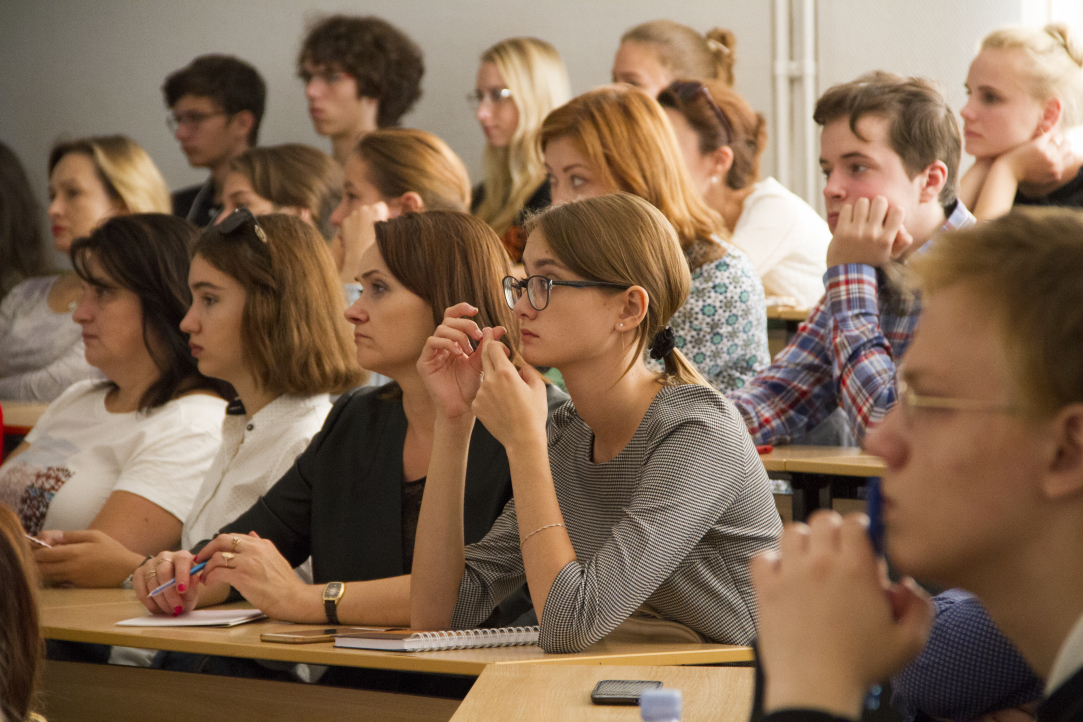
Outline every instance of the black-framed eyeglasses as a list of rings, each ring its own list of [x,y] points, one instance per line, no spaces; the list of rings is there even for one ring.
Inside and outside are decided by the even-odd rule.
[[[207,120],[220,115],[225,116],[231,115],[224,111],[210,112],[212,113],[186,112],[177,114],[171,113],[167,115],[166,120],[167,127],[174,133],[182,126],[196,127],[200,125]]]
[[[632,285],[608,282],[588,281],[558,281],[539,275],[535,275],[524,279],[517,279],[512,276],[504,276],[502,283],[506,301],[510,308],[514,309],[515,305],[522,296],[525,288],[529,303],[537,311],[545,310],[549,303],[552,286],[563,286],[575,288],[608,287],[626,290]]]
[[[232,235],[236,234],[243,229],[250,228],[258,239],[264,244],[268,243],[266,235],[258,221],[248,208],[239,208],[215,226],[221,235]]]
[[[700,96],[706,99],[708,105],[718,120],[726,135],[726,142],[722,145],[730,145],[736,137],[733,128],[728,118],[714,99],[709,90],[703,83],[696,81],[687,81],[677,80],[670,84],[666,89],[682,101],[689,102]]]
[[[469,104],[476,109],[487,101],[493,105],[512,97],[512,91],[508,88],[492,88],[484,90],[477,89],[468,93],[466,97]]]

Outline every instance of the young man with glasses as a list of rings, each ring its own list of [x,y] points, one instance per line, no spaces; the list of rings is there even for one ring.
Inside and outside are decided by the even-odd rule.
[[[420,82],[424,72],[423,54],[416,43],[394,26],[379,18],[333,15],[318,22],[305,37],[297,62],[298,74],[304,82],[309,111],[316,132],[331,139],[334,158],[342,165],[363,134],[379,128],[397,126],[402,116],[410,110],[421,95]]]
[[[947,235],[914,264],[925,297],[922,323],[907,354],[899,404],[868,437],[868,448],[886,461],[882,492],[887,555],[906,573],[938,584],[963,586],[974,593],[1044,681],[1044,698],[1036,712],[1039,722],[1083,720],[1083,402],[1083,284],[1083,219],[1077,211],[1025,208],[978,227]],[[866,518],[825,512],[784,532],[780,554],[756,559],[751,563],[760,616],[759,652],[766,680],[764,707],[771,720],[807,721],[858,718],[866,691],[924,649],[933,612],[915,584],[886,584],[866,534]],[[1027,719],[1019,709],[984,718],[991,710],[962,709],[930,716],[957,719]],[[970,643],[966,628],[952,628],[956,652]]]
[[[265,107],[266,90],[264,80],[252,66],[232,56],[220,55],[203,55],[167,78],[162,89],[166,104],[170,110],[167,120],[191,166],[207,168],[212,172],[205,183],[176,191],[173,195],[174,214],[183,217],[201,227],[209,225],[221,207],[222,185],[231,160],[257,144],[259,127]]]

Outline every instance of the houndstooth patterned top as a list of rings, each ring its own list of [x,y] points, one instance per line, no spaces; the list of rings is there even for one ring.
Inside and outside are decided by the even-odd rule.
[[[755,602],[747,565],[751,556],[776,547],[782,528],[765,472],[737,409],[714,390],[697,384],[663,388],[655,398],[629,444],[611,462],[592,463],[593,434],[570,402],[554,413],[549,429],[549,454],[555,489],[576,557],[557,575],[545,603],[539,644],[550,653],[583,650],[616,628],[643,604],[649,604],[661,617],[685,624],[718,643],[746,644],[755,634]],[[466,549],[466,566],[452,620],[452,628],[473,628],[486,619],[499,601],[526,581],[513,498],[486,537]]]

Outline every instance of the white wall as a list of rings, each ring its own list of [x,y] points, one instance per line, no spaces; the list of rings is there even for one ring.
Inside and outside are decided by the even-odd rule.
[[[261,132],[261,143],[308,142],[329,151],[330,146],[312,130],[294,63],[307,20],[324,13],[380,14],[417,40],[427,56],[422,99],[403,123],[438,133],[464,158],[473,178],[478,179],[483,138],[464,96],[473,87],[478,57],[490,44],[515,35],[534,35],[554,43],[566,61],[575,93],[607,82],[620,34],[634,24],[666,15],[702,31],[719,24],[733,28],[738,38],[738,86],[755,108],[770,114],[770,4],[729,0],[688,0],[663,7],[651,0],[550,1],[506,0],[316,2],[285,0],[175,0],[171,2],[27,0],[0,0],[0,138],[20,155],[42,200],[46,197],[46,154],[57,137],[121,132],[130,135],[148,150],[173,188],[201,181],[206,172],[190,169],[164,121],[166,113],[159,89],[165,77],[201,53],[230,52],[256,65],[268,83],[268,104]]]

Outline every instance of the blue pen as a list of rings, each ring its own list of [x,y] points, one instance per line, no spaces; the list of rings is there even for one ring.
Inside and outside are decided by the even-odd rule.
[[[877,557],[884,558],[884,527],[882,515],[882,500],[879,478],[869,478],[866,484],[866,511],[869,521],[868,533]]]
[[[163,584],[152,591],[148,596],[153,597],[159,594],[176,583],[176,579],[175,578]],[[202,570],[206,566],[207,561],[198,564],[190,569],[189,574],[195,574]]]

